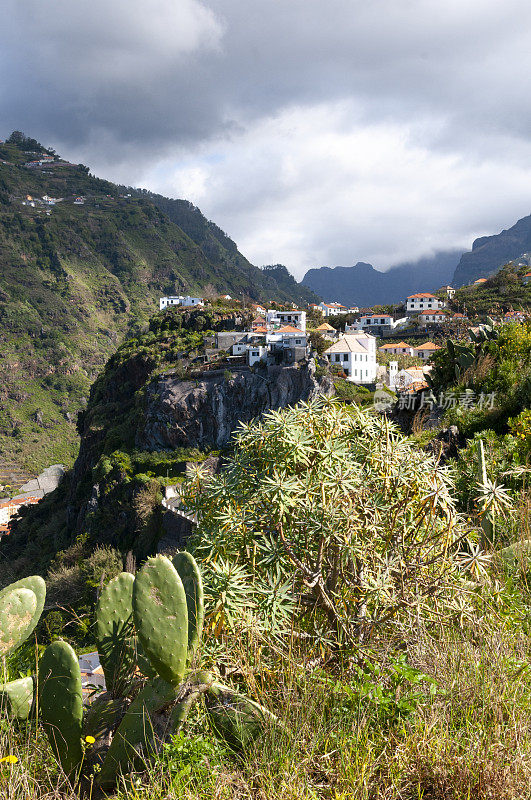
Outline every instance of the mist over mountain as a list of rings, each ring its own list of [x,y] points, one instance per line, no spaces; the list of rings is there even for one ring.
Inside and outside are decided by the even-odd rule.
[[[513,226],[494,235],[481,237],[475,240],[470,251],[463,254],[456,268],[452,281],[456,288],[482,277],[487,277],[495,272],[504,264],[519,257],[523,253],[531,250],[531,215],[520,219]]]
[[[407,295],[415,292],[432,290],[451,282],[460,254],[459,250],[439,251],[431,257],[422,258],[415,262],[407,262],[396,266],[384,272],[374,268],[371,264],[360,262],[350,267],[337,266],[333,268],[325,267],[309,269],[301,282],[328,301],[339,301],[346,305],[369,306],[381,303],[396,303],[404,300]]]

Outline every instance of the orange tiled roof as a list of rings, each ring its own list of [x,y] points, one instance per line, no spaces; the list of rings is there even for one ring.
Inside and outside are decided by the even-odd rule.
[[[288,325],[287,325],[274,332],[279,333],[294,333],[303,335],[302,331],[292,326]]]
[[[433,294],[429,293],[416,293],[418,294],[413,294],[407,297],[407,299],[418,298],[432,298],[437,299]]]
[[[435,350],[440,349],[442,348],[438,345],[437,345],[432,342],[427,342],[414,348],[416,350]]]
[[[397,347],[405,348],[409,348],[412,346],[402,341],[401,342],[395,343],[391,343],[383,345],[379,348],[380,350],[384,349],[399,348]]]

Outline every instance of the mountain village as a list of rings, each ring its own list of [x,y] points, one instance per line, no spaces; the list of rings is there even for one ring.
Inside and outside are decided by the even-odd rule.
[[[456,290],[447,284],[434,292],[418,292],[408,296],[391,310],[387,307],[360,308],[333,301],[310,304],[304,309],[276,304],[271,309],[252,302],[249,309],[255,316],[245,329],[217,333],[211,348],[206,350],[205,362],[218,361],[220,356],[225,356],[227,365],[252,367],[271,364],[294,364],[313,356],[323,356],[328,360],[333,374],[349,382],[373,390],[384,387],[397,393],[415,394],[427,389],[432,357],[450,336],[458,340],[468,340],[477,331],[483,320],[468,317],[466,311],[458,311],[451,307]],[[185,310],[208,307],[210,301],[201,297],[178,295],[160,297],[159,310],[174,309]],[[508,311],[493,320],[497,323],[508,321],[523,322],[528,316],[524,311]],[[471,289],[480,288],[488,279],[480,278],[471,283]],[[219,299],[239,305],[230,295],[221,295]],[[531,271],[522,278],[522,284],[527,284],[531,276]]]

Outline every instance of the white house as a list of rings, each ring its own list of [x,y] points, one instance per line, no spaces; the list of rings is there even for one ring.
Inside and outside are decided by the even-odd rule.
[[[347,313],[347,308],[343,305],[337,302],[327,303],[321,302],[318,307],[325,317]]]
[[[388,326],[392,327],[394,324],[394,319],[391,315],[381,314],[365,314],[360,317],[360,324],[362,329],[369,328],[375,326]]]
[[[394,385],[397,390],[406,390],[410,388],[419,389],[427,386],[425,371],[426,368],[422,367],[410,367],[399,370],[394,377]]]
[[[413,356],[413,347],[402,341],[401,342],[384,344],[378,348],[381,352],[390,354],[395,355],[406,355]]]
[[[283,347],[306,347],[307,341],[306,333],[300,329],[299,329],[289,325],[271,331],[266,334],[266,343],[269,345],[282,344]]]
[[[443,323],[446,319],[446,315],[444,311],[440,310],[439,311],[433,310],[435,311],[425,311],[420,313],[417,318],[419,323],[422,325],[425,325],[429,323]]]
[[[266,359],[268,350],[267,346],[261,345],[251,344],[247,346],[247,362],[249,366],[252,366],[258,362]]]
[[[168,307],[178,306],[197,307],[205,306],[202,298],[187,296],[169,296],[167,297],[163,297],[159,299],[159,309],[162,310]]]
[[[417,293],[407,297],[406,304],[406,309],[408,312],[415,311],[438,310],[446,305],[443,301],[441,301],[434,295],[430,293]]]
[[[51,197],[45,194],[42,198],[42,204],[49,206],[53,206],[57,203],[62,201],[64,199],[62,198],[57,198]]]
[[[376,338],[364,332],[341,336],[338,341],[332,344],[324,353],[332,365],[339,365],[347,376],[347,380],[359,384],[369,384],[375,382],[377,369],[376,356]]]
[[[280,328],[284,326],[291,326],[305,333],[306,329],[306,311],[297,309],[293,309],[288,311],[280,311],[273,309],[268,309],[266,316],[266,324],[269,329]]]
[[[414,355],[420,358],[427,362],[436,351],[442,348],[438,345],[437,345],[432,342],[427,342],[414,348]]]

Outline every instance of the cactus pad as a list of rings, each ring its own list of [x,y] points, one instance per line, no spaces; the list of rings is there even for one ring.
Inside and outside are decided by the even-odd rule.
[[[173,734],[177,733],[185,722],[189,712],[194,703],[199,699],[200,695],[205,693],[212,685],[214,681],[213,675],[206,671],[199,671],[188,676],[186,683],[181,686],[179,690],[179,698],[172,710],[168,722],[168,730]],[[182,697],[183,693],[186,696]]]
[[[33,705],[34,689],[33,677],[26,677],[4,684],[0,684],[0,710],[7,706],[8,713],[19,720],[24,720],[28,719]]]
[[[0,593],[0,658],[16,648],[30,636],[38,622],[43,610],[46,593],[45,581],[39,576],[30,576],[6,587]]]
[[[154,731],[151,717],[175,699],[177,691],[175,687],[169,684],[160,678],[156,678],[152,681],[148,682],[129,707],[114,735],[97,780],[101,788],[110,788],[115,784],[120,773],[129,771],[134,765],[142,765],[143,760],[149,755],[152,744]]]
[[[81,741],[83,710],[81,679],[79,664],[74,650],[66,641],[56,641],[47,647],[39,664],[39,699],[40,715],[53,750],[66,774],[70,774],[80,765],[82,758],[82,750]]]
[[[109,582],[100,595],[96,609],[96,636],[98,651],[105,676],[107,691],[114,697],[121,695],[127,691],[133,679],[136,665],[136,654],[132,607],[132,600],[134,577],[131,573],[123,572]]]
[[[104,693],[96,698],[89,707],[86,715],[83,732],[85,736],[89,735],[97,739],[103,738],[116,727],[124,715],[127,708],[127,702],[126,698],[111,698],[108,693]]]
[[[229,745],[238,750],[244,750],[263,733],[264,729],[267,725],[279,725],[277,717],[259,704],[234,691],[230,688],[219,683],[214,683],[205,694],[206,705],[214,730],[227,741]]]
[[[159,675],[170,684],[177,685],[182,681],[186,664],[188,639],[188,615],[185,592],[179,575],[169,559],[160,555],[154,558],[149,558],[136,576],[133,589],[133,610],[135,627],[144,652]]]
[[[188,663],[191,662],[200,640],[203,628],[204,614],[204,597],[202,580],[200,571],[196,561],[190,553],[184,551],[176,554],[172,560],[173,564],[180,576],[186,596],[188,615]]]

